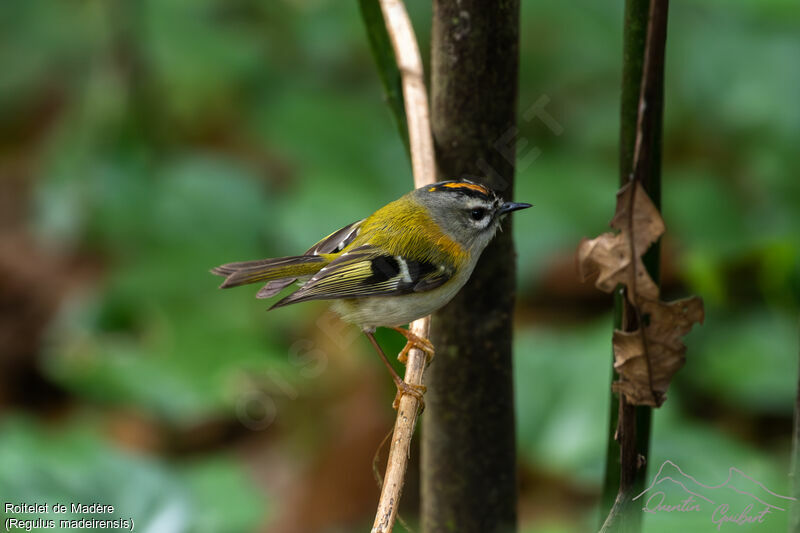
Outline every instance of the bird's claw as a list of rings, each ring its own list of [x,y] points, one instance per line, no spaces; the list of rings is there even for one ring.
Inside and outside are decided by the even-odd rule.
[[[400,353],[398,355],[398,359],[402,364],[407,364],[408,354],[411,349],[416,348],[422,351],[426,354],[426,364],[429,364],[432,360],[435,354],[434,346],[429,340],[403,328],[395,327],[394,329],[406,337],[407,343]]]
[[[398,410],[400,401],[404,395],[408,395],[412,396],[418,400],[420,407],[420,414],[425,410],[424,394],[427,389],[424,385],[410,384],[404,381],[400,381],[397,385],[397,393],[393,402],[393,408]]]

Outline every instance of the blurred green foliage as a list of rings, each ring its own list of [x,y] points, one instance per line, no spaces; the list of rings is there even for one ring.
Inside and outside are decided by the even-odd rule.
[[[219,292],[207,269],[223,262],[297,253],[326,234],[365,215],[410,188],[410,166],[380,86],[356,3],[327,0],[179,0],[64,3],[16,1],[0,4],[0,140],[3,152],[25,161],[31,169],[28,224],[43,248],[95,258],[104,272],[89,289],[73,293],[50,328],[40,362],[42,371],[80,403],[101,411],[132,408],[170,429],[184,429],[211,419],[236,420],[237,403],[248,391],[248,375],[279,376],[303,395],[310,391],[288,353],[293,342],[313,332],[319,306],[289,308],[268,315],[249,290]],[[700,294],[706,301],[708,321],[689,336],[687,365],[677,376],[665,407],[656,413],[651,466],[670,458],[699,478],[714,480],[736,465],[777,491],[786,491],[785,462],[788,440],[759,434],[759,420],[788,420],[796,384],[797,316],[800,287],[800,155],[800,108],[793,104],[800,86],[800,15],[792,0],[672,1],[667,56],[663,194],[668,292]],[[522,307],[547,317],[552,309],[540,297],[581,238],[607,230],[617,186],[617,149],[622,2],[522,2],[518,198],[537,206],[515,220]],[[104,498],[144,520],[173,522],[154,531],[250,531],[269,519],[262,509],[273,497],[256,492],[238,460],[213,449],[192,460],[138,457],[117,449],[90,421],[70,419],[58,426],[15,416],[4,420],[0,434],[0,496],[16,500]],[[610,358],[610,317],[585,321],[581,299],[552,307],[575,312],[567,321],[520,321],[515,364],[521,468],[583,491],[596,490],[603,472]],[[577,503],[578,512],[542,516],[525,524],[525,531],[581,531],[597,518]],[[412,2],[412,17],[427,59],[430,5]],[[561,133],[524,113],[544,97]],[[314,412],[290,424],[314,426]],[[731,431],[731,417],[752,430]]]
[[[3,500],[15,503],[49,503],[48,513],[8,515],[0,509],[0,517],[14,516],[24,519],[78,520],[82,518],[113,519],[133,519],[135,528],[144,531],[165,531],[195,533],[253,530],[264,517],[263,502],[237,463],[226,457],[187,461],[178,465],[167,465],[162,462],[125,453],[111,447],[91,428],[78,424],[65,431],[45,430],[25,418],[5,419],[0,427],[0,483]],[[114,513],[85,515],[71,512],[71,503],[114,505]],[[58,503],[65,504],[68,512],[55,514],[51,506]]]

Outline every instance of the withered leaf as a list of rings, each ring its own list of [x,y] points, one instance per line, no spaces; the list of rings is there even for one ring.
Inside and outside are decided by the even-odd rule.
[[[659,289],[647,272],[641,258],[644,253],[665,231],[664,223],[657,209],[638,182],[634,181],[623,186],[617,193],[617,204],[615,214],[610,224],[612,228],[619,230],[619,234],[605,233],[592,240],[584,239],[580,244],[578,250],[578,263],[581,279],[585,280],[595,272],[599,272],[595,285],[602,291],[611,292],[619,283],[629,287],[628,296],[634,306],[636,296],[657,301]]]
[[[618,190],[616,211],[610,225],[619,233],[605,233],[594,239],[581,241],[578,251],[578,264],[582,280],[597,272],[596,287],[610,293],[620,284],[626,287],[627,298],[637,319],[638,329],[631,331],[615,330],[613,337],[614,365],[620,377],[612,386],[615,391],[624,395],[629,403],[659,407],[665,400],[666,391],[673,376],[684,363],[686,348],[681,339],[697,321],[702,323],[704,315],[702,300],[695,297],[668,303],[659,300],[659,289],[648,273],[642,261],[642,255],[665,231],[664,221],[638,181],[632,181]]]
[[[614,331],[613,344],[615,361],[614,366],[620,376],[620,380],[614,383],[612,387],[616,392],[624,394],[631,404],[659,407],[666,399],[665,394],[672,377],[684,363],[686,348],[682,341],[682,337],[687,334],[695,323],[703,323],[704,313],[702,300],[696,296],[671,302],[639,299],[639,311],[642,323],[647,324],[632,332]]]

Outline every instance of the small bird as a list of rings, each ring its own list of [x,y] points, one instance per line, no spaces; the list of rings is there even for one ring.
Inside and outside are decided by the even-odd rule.
[[[423,186],[386,205],[368,217],[348,225],[322,239],[302,255],[225,264],[210,270],[214,274],[226,277],[220,288],[228,288],[252,283],[267,282],[257,293],[256,298],[270,298],[298,280],[301,288],[272,305],[271,309],[311,300],[333,300],[332,308],[345,320],[360,327],[387,366],[398,389],[395,406],[403,394],[414,395],[424,407],[422,397],[425,387],[405,383],[394,370],[374,336],[376,327],[389,327],[404,335],[409,342],[398,357],[404,364],[411,346],[425,351],[429,362],[435,352],[430,341],[400,327],[437,310],[449,302],[468,280],[482,252],[494,236],[505,214],[532,206],[526,203],[505,202],[496,193],[484,186],[467,180],[450,180]]]

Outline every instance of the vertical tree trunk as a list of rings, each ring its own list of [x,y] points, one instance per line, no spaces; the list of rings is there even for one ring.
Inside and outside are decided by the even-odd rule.
[[[511,345],[515,281],[515,255],[508,219],[505,228],[485,251],[470,281],[451,303],[432,317],[431,336],[438,353],[427,373],[428,391],[422,438],[422,520],[424,533],[453,532],[505,533],[516,529],[516,467]],[[432,56],[432,124],[439,174],[443,179],[471,177],[512,198],[515,157],[519,6],[518,0],[492,2],[465,0],[458,2],[433,1]]]

